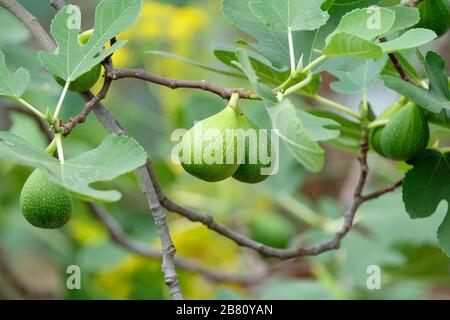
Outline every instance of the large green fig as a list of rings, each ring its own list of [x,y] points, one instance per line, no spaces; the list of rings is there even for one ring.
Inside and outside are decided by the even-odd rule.
[[[425,0],[416,5],[420,12],[421,18],[420,22],[414,28],[425,28],[433,30],[439,37],[445,34],[450,27],[450,0]]]
[[[381,145],[381,138],[383,130],[385,126],[386,125],[382,125],[375,128],[370,131],[369,138],[370,146],[379,154],[385,157],[386,157],[386,155],[383,151]],[[385,109],[380,115],[377,119],[378,120],[383,120],[390,119],[399,109],[405,105],[405,101],[399,101],[399,102]]]
[[[20,197],[20,208],[26,220],[36,227],[47,229],[53,229],[61,227],[67,223],[71,216],[72,208],[72,200],[69,194],[63,188],[51,181],[46,173],[40,169],[36,169],[29,177],[23,187]]]
[[[100,77],[101,73],[101,64],[98,64],[90,70],[80,76],[69,84],[69,90],[76,92],[85,92],[90,90],[97,82]],[[87,43],[90,38],[92,34],[92,29],[84,32],[78,36],[78,40],[79,44],[83,46]],[[55,76],[54,77],[58,84],[64,87],[67,81],[59,77]]]
[[[237,108],[229,105],[224,110],[212,116],[197,123],[184,135],[181,143],[179,155],[182,166],[187,172],[196,177],[209,182],[215,182],[220,181],[232,176],[239,167],[239,162],[237,159],[235,131],[239,128],[240,119],[243,115]]]
[[[416,104],[412,102],[410,102],[393,115],[383,130],[381,136],[381,147],[384,154],[391,159],[407,161],[421,154],[426,149],[430,136],[429,127],[425,111]]]
[[[256,184],[268,178],[269,174],[262,174],[262,169],[271,167],[271,163],[270,159],[272,154],[270,135],[267,130],[261,131],[260,127],[244,116],[240,117],[240,128],[244,134],[242,135],[245,140],[245,153],[242,162],[237,171],[233,174],[233,178],[242,182]],[[265,136],[261,137],[259,132],[264,133]],[[252,136],[252,139],[248,138]],[[268,159],[263,159],[267,157]]]

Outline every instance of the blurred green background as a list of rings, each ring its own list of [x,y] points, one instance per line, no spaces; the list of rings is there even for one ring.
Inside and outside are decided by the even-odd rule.
[[[243,248],[198,224],[168,212],[171,232],[180,257],[188,257],[217,272],[236,274],[251,274],[265,269],[270,274],[249,284],[210,281],[200,274],[178,270],[183,294],[190,299],[450,299],[450,261],[437,246],[435,231],[442,220],[447,206],[443,203],[436,214],[427,220],[413,221],[408,218],[401,200],[401,191],[363,205],[358,212],[355,229],[345,238],[341,249],[315,257],[294,259],[284,262],[262,256]],[[171,133],[176,128],[190,128],[194,122],[218,112],[226,103],[211,93],[184,89],[172,90],[135,80],[115,81],[105,104],[131,135],[143,145],[153,160],[159,179],[167,193],[178,202],[214,215],[217,220],[264,243],[283,248],[295,244],[312,244],[331,237],[342,221],[341,217],[351,198],[358,171],[354,155],[327,148],[327,166],[319,175],[308,174],[283,147],[280,151],[280,172],[260,185],[246,185],[231,179],[213,184],[200,181],[190,176],[170,160],[172,148]],[[30,170],[0,159],[0,298],[40,298],[39,292],[56,299],[168,299],[169,295],[163,280],[160,261],[131,254],[113,243],[103,227],[89,212],[82,202],[76,201],[72,220],[62,230],[38,230],[26,222],[19,210],[19,194]],[[218,44],[230,44],[243,37],[221,14],[220,1],[189,0],[153,1],[147,0],[138,23],[120,37],[130,41],[112,57],[117,67],[143,67],[153,74],[180,79],[206,80],[224,87],[246,87],[246,83],[209,73],[182,62],[146,54],[147,49],[166,51],[211,65],[220,66],[209,49]],[[42,69],[36,54],[37,47],[30,35],[11,15],[0,8],[0,49],[5,52],[8,64],[14,69],[25,66],[32,73],[32,83],[25,98],[42,109],[55,106],[61,90],[51,76]],[[107,185],[123,192],[123,199],[118,203],[104,206],[108,213],[117,220],[130,237],[149,246],[159,247],[156,231],[136,174],[128,174]],[[9,130],[45,149],[46,137],[31,117],[20,113],[6,111],[11,101],[0,98],[0,130]],[[65,142],[65,151],[69,157],[98,145],[107,134],[92,115],[84,125],[78,127]],[[371,155],[369,160],[372,170],[370,189],[392,183],[402,173],[390,163]],[[37,17],[47,30],[55,11],[44,1],[25,0],[19,1]],[[259,102],[241,102],[248,116],[263,126],[269,126],[269,119]],[[378,112],[396,97],[376,85],[370,94],[370,100]],[[92,27],[94,9],[98,1],[72,0],[82,8],[84,29]],[[79,113],[84,104],[77,94],[70,94],[64,105],[64,120]],[[66,268],[74,264],[81,268],[81,290],[68,290]],[[368,290],[366,283],[368,277],[367,268],[372,265],[381,267],[382,281],[380,290]],[[439,52],[450,52],[448,36],[434,44]],[[354,97],[333,97],[349,104],[358,104]],[[323,94],[331,96],[326,86],[330,79],[325,78]]]

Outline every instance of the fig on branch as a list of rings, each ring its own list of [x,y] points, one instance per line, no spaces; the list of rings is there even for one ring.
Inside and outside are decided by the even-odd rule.
[[[386,155],[383,151],[381,145],[381,136],[385,125],[383,125],[375,128],[370,131],[369,138],[369,142],[371,147],[379,154],[384,157],[386,157]],[[405,102],[401,101],[399,101],[399,102],[385,109],[380,115],[377,119],[378,120],[386,120],[391,118],[399,109],[405,105]]]
[[[450,0],[425,0],[416,5],[420,12],[421,18],[420,22],[414,28],[424,28],[433,30],[439,37],[443,35],[447,32],[450,27]]]
[[[181,142],[179,155],[182,166],[190,174],[200,179],[210,182],[215,182],[220,181],[232,176],[235,173],[239,166],[236,156],[236,143],[235,132],[239,127],[239,119],[243,114],[235,107],[228,105],[224,110],[214,115],[195,124],[183,137]]]
[[[392,116],[389,121],[382,130],[380,143],[382,151],[388,158],[405,161],[410,160],[421,154],[426,149],[430,136],[429,127],[425,111],[415,103],[410,102]]]
[[[239,125],[242,130],[245,146],[245,153],[242,162],[237,171],[233,174],[233,178],[239,181],[253,184],[261,182],[268,178],[269,172],[262,174],[262,171],[265,167],[268,171],[272,164],[270,159],[272,155],[270,135],[267,130],[262,131],[260,127],[244,116],[241,116]],[[238,144],[243,142],[239,142],[240,138],[238,138]]]
[[[22,213],[28,222],[37,227],[47,229],[55,229],[61,227],[67,223],[71,216],[72,208],[72,200],[70,195],[60,186],[51,181],[46,173],[40,169],[36,169],[29,177],[23,187],[20,197],[20,206]]]
[[[101,64],[97,64],[97,65],[87,72],[83,74],[76,79],[71,82],[69,86],[69,90],[75,92],[85,92],[90,90],[97,82],[100,77],[101,73]],[[92,29],[82,33],[78,37],[78,41],[81,46],[85,45],[91,37],[93,31]],[[56,82],[64,88],[66,81],[60,77],[54,76]]]

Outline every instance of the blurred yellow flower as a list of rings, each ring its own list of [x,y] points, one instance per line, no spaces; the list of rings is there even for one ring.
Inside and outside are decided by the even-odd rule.
[[[73,237],[81,244],[85,245],[97,243],[106,238],[107,238],[106,233],[103,227],[97,223],[93,223],[93,221],[82,215],[74,215],[72,218],[70,223],[68,224],[69,230]]]
[[[169,46],[171,52],[181,55],[188,53],[192,48],[190,45],[193,39],[199,31],[207,25],[209,21],[207,12],[199,8],[187,7],[183,7],[157,2],[150,1],[144,3],[141,14],[136,23],[129,29],[123,33],[120,37],[132,41],[137,41],[142,49],[144,51],[151,48],[144,46],[156,43],[161,43]],[[117,66],[126,66],[131,63],[132,57],[132,50],[130,50],[130,43],[128,45],[118,50],[114,55],[114,61]]]

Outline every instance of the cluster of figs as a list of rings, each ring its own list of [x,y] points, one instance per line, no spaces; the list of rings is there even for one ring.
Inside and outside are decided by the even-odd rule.
[[[272,166],[272,149],[270,136],[267,130],[261,128],[247,117],[235,103],[232,98],[226,107],[218,113],[197,123],[184,135],[180,144],[179,157],[182,167],[193,176],[208,182],[217,182],[232,177],[241,182],[253,184],[261,182],[269,177]],[[208,162],[208,157],[213,160]]]

